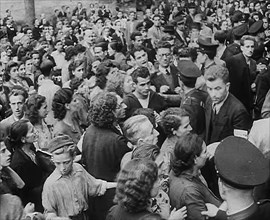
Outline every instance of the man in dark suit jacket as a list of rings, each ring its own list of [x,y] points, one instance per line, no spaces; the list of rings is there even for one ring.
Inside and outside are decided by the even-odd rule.
[[[168,104],[173,107],[174,106],[179,106],[180,104],[180,97],[175,91],[176,88],[179,87],[178,77],[179,71],[173,64],[170,64],[171,62],[172,55],[171,46],[169,42],[164,41],[160,41],[157,46],[157,50],[156,58],[159,64],[158,69],[158,71],[154,73],[151,77],[151,84],[155,86],[156,90],[156,92],[163,94],[168,94],[176,96]]]
[[[252,109],[253,100],[253,96],[251,88],[252,84],[256,77],[256,63],[251,57],[254,51],[255,39],[250,36],[243,36],[240,41],[242,53],[233,56],[226,61],[226,65],[229,71],[230,91],[235,97],[241,101],[248,111],[250,113]]]
[[[209,68],[205,73],[206,85],[209,96],[206,102],[205,110],[206,126],[206,131],[205,140],[206,144],[210,144],[214,142],[218,142],[229,136],[233,135],[237,132],[240,132],[246,134],[251,127],[252,122],[250,116],[245,108],[242,103],[229,92],[230,83],[229,80],[229,73],[226,67],[215,65]],[[203,174],[207,182],[209,187],[217,196],[219,195],[216,172],[214,167],[213,159],[209,160],[202,170],[202,174]]]
[[[137,69],[133,71],[132,76],[132,78],[135,84],[135,90],[133,93],[129,94],[125,97],[123,101],[126,105],[126,116],[127,118],[131,116],[137,108],[150,108],[157,112],[158,113],[163,110],[167,107],[167,105],[163,97],[159,95],[155,92],[150,89],[150,75],[149,71],[147,67],[138,67]]]

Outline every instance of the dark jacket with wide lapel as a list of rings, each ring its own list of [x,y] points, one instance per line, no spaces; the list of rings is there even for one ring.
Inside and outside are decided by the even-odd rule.
[[[226,65],[229,71],[230,87],[230,92],[238,99],[242,102],[248,111],[249,112],[251,111],[253,102],[251,87],[252,82],[255,80],[256,74],[256,63],[252,58],[250,61],[250,68],[246,62],[245,58],[242,53],[241,53],[232,57],[226,61]]]
[[[148,108],[150,108],[157,112],[158,113],[167,108],[167,104],[162,96],[161,96],[155,92],[154,93],[151,89],[150,92],[150,94]],[[136,96],[132,93],[126,96],[123,101],[127,106],[126,111],[126,117],[129,118],[134,112],[136,110],[140,108],[143,108],[140,103]]]
[[[211,143],[220,141],[229,136],[234,134],[234,129],[248,130],[251,128],[252,122],[250,116],[245,108],[241,102],[231,94],[229,94],[226,100],[223,104],[220,110],[216,116],[213,117],[212,102],[209,96],[206,102],[206,116],[205,114],[206,122],[206,145]]]
[[[170,87],[170,91],[169,89],[168,94],[175,94],[174,89],[179,86],[178,78],[179,70],[173,65],[171,65],[170,68],[170,74],[172,78],[172,85],[169,85],[169,84],[163,75],[163,73],[157,72],[159,73],[154,73],[151,77],[151,84],[155,86],[156,90],[156,92],[160,92],[160,88],[162,85],[166,85]]]

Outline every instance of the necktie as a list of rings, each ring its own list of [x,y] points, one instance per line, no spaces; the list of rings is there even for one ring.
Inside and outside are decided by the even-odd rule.
[[[168,69],[166,69],[166,75],[170,75],[170,73]]]

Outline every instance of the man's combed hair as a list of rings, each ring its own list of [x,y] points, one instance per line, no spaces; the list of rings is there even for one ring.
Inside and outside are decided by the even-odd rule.
[[[204,76],[206,80],[210,81],[214,81],[219,78],[223,80],[224,83],[228,83],[229,81],[229,72],[227,68],[220,65],[214,65],[212,66],[208,69],[205,71],[205,75]]]

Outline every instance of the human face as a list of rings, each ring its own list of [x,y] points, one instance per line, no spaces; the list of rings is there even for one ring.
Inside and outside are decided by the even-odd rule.
[[[105,57],[105,51],[102,50],[102,47],[94,47],[94,52],[96,57],[101,59],[102,61]]]
[[[225,98],[227,95],[229,91],[229,87],[230,83],[227,83],[225,84],[222,79],[218,78],[216,80],[212,81],[206,80],[207,91],[213,103],[213,104],[217,104],[222,102]]]
[[[205,142],[203,142],[202,147],[202,151],[200,155],[195,158],[195,162],[196,166],[200,169],[201,168],[205,165],[205,163],[209,156],[209,154],[208,154]]]
[[[134,91],[134,83],[131,76],[128,75],[126,76],[125,77],[123,85],[124,94],[128,94]]]
[[[42,73],[39,77],[38,75],[38,79],[37,82],[38,86],[41,86],[42,83],[45,78],[43,74]]]
[[[25,69],[25,65],[23,64],[21,64],[18,69],[18,74],[20,77],[24,77],[26,72]]]
[[[270,26],[269,25],[267,18],[264,18],[263,21],[263,28],[266,29]]]
[[[200,64],[204,64],[206,60],[206,54],[202,53],[203,52],[198,52],[197,58],[197,62]]]
[[[4,141],[1,141],[0,144],[0,168],[2,167],[6,167],[10,165],[11,159],[11,154],[8,149],[7,149],[5,144]]]
[[[256,11],[258,11],[262,8],[261,7],[260,3],[256,3],[254,8],[255,8]]]
[[[76,112],[78,109],[80,105],[80,101],[75,97],[77,96],[73,96],[73,97],[70,103],[67,104],[67,109],[71,111],[72,112]]]
[[[143,41],[143,37],[141,36],[137,36],[135,37],[134,46],[136,46],[137,47],[142,45]]]
[[[32,30],[27,30],[27,35],[31,40],[32,38]]]
[[[228,29],[228,25],[227,21],[223,21],[221,25],[221,30],[227,30]]]
[[[37,141],[38,137],[38,133],[36,129],[34,127],[30,122],[27,123],[28,127],[28,131],[25,138],[25,142],[28,143],[33,143]]]
[[[129,17],[130,21],[134,21],[135,17],[135,13],[131,12],[133,13],[130,13]]]
[[[154,25],[154,26],[159,27],[161,24],[160,17],[155,17],[153,21]]]
[[[144,66],[147,66],[148,62],[148,57],[147,53],[143,50],[140,51],[137,51],[134,53],[136,64],[138,67]]]
[[[15,117],[20,119],[21,118],[22,118],[24,113],[23,109],[24,103],[24,97],[22,95],[18,95],[16,96],[12,95],[11,97],[10,95],[10,104],[12,112]]]
[[[18,80],[18,67],[14,67],[10,69],[10,78],[13,80]]]
[[[34,66],[39,66],[40,60],[39,54],[33,54],[32,57],[32,62]]]
[[[183,116],[185,117],[181,117],[181,124],[178,128],[178,129],[173,131],[173,134],[178,137],[180,137],[189,132],[193,129],[192,128],[190,125],[190,120],[188,116]]]
[[[142,132],[140,133],[144,135],[137,141],[140,143],[152,144],[154,145],[158,142],[158,138],[159,132],[153,127],[152,123],[148,120],[143,123],[142,124],[141,126]]]
[[[157,54],[156,56],[157,60],[162,67],[166,68],[170,65],[171,57],[172,57],[171,50],[170,48],[161,48],[157,50]]]
[[[248,58],[249,58],[253,55],[254,49],[254,41],[250,40],[246,40],[245,39],[244,44],[245,45],[241,46],[241,50],[244,56]]]
[[[64,153],[57,155],[58,154],[53,154],[53,161],[55,165],[57,170],[58,170],[61,175],[65,176],[69,175],[72,171],[73,161],[73,157],[68,153]]]
[[[141,97],[146,98],[147,98],[150,90],[150,76],[146,78],[138,77],[137,80],[138,81],[136,85],[135,83],[136,88],[135,90]]]
[[[25,68],[26,72],[31,72],[32,70],[33,64],[32,59],[28,60],[27,60],[25,64]]]
[[[89,45],[93,45],[95,43],[96,37],[96,33],[95,35],[94,31],[90,30],[86,30],[85,33],[84,39]]]
[[[84,71],[84,65],[83,64],[78,67],[72,72],[74,76],[80,79],[82,79]]]
[[[45,102],[47,101],[43,102],[39,110],[38,109],[38,113],[39,117],[43,119],[46,118],[47,114],[48,116],[47,102]]]
[[[95,75],[97,71],[97,68],[101,62],[98,60],[96,62],[95,60],[92,64],[92,70]]]
[[[126,114],[125,111],[126,113],[126,109],[127,107],[125,103],[124,103],[122,98],[118,95],[116,95],[117,99],[117,106],[115,112],[115,116],[117,119],[121,119],[125,118]]]
[[[62,51],[63,47],[63,46],[62,42],[58,42],[55,46],[55,49],[58,51]]]
[[[113,56],[115,54],[115,50],[112,49],[109,43],[108,48],[108,52],[109,56]]]

